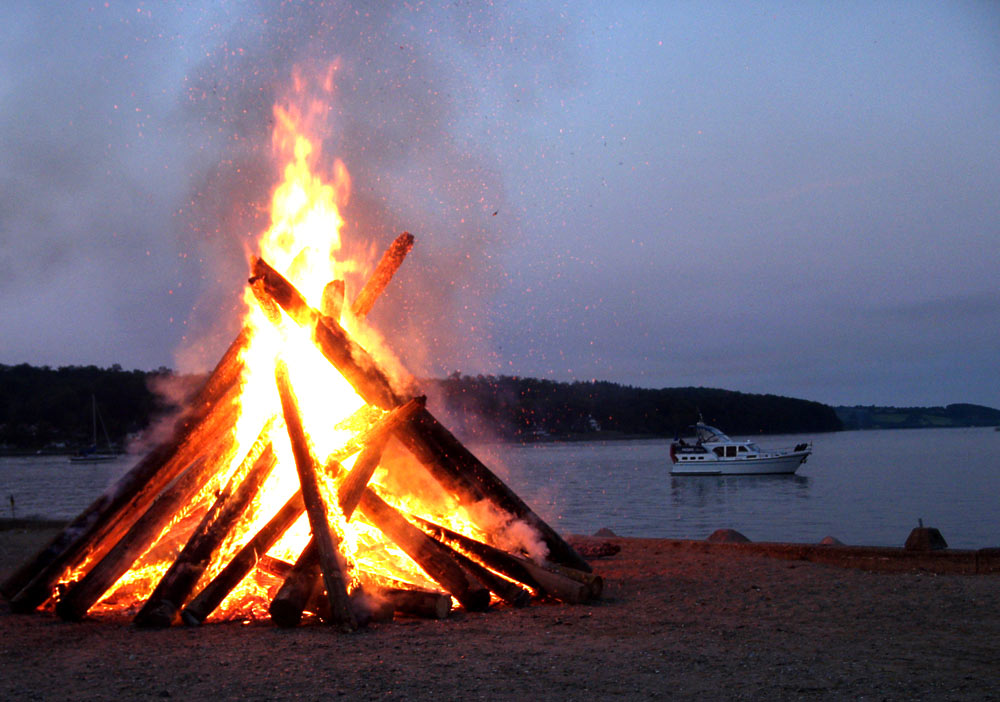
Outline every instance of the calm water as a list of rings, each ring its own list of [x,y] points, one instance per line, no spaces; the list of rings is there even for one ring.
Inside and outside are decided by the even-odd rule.
[[[815,435],[813,457],[792,476],[670,477],[667,440],[529,445],[487,445],[474,449],[532,508],[561,532],[588,534],[606,526],[619,535],[702,539],[718,528],[734,528],[756,541],[817,541],[830,534],[846,543],[900,546],[921,517],[927,526],[938,527],[952,548],[976,548],[1000,545],[1000,433],[990,428],[846,432]],[[17,515],[71,519],[134,463],[135,457],[104,464],[71,465],[65,457],[39,458],[0,458],[0,515],[11,517],[10,495]],[[788,446],[803,440],[801,436],[760,438],[764,446]]]
[[[990,428],[844,432],[813,435],[814,454],[793,476],[669,476],[669,440],[480,447],[479,454],[491,465],[506,465],[508,482],[536,512],[563,533],[591,534],[604,526],[623,536],[705,539],[716,528],[733,528],[755,541],[817,542],[829,534],[852,544],[901,546],[918,519],[939,529],[952,548],[1000,547],[1000,433]],[[790,446],[804,439],[798,436],[759,437],[758,442],[766,447]]]

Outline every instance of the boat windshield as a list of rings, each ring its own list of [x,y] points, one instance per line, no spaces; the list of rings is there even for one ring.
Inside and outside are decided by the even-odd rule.
[[[703,424],[698,423],[695,428],[698,441],[702,443],[711,442],[731,442],[731,439],[725,434],[716,428]]]

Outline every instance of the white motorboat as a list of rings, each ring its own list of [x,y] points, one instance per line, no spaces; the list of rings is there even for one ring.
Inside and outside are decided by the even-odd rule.
[[[671,475],[744,475],[793,474],[812,452],[811,442],[800,443],[792,448],[772,449],[763,449],[750,440],[740,441],[733,440],[721,431],[699,421],[694,427],[693,444],[681,439],[675,440],[671,445],[670,453],[673,464]]]

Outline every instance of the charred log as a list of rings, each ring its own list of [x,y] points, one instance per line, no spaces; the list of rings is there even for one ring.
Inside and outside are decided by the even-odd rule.
[[[414,560],[432,579],[453,596],[469,611],[483,611],[488,608],[490,599],[489,590],[457,562],[448,549],[415,526],[369,488],[365,490],[359,506],[364,516]]]
[[[392,588],[378,590],[376,595],[391,603],[394,611],[405,616],[433,619],[445,619],[451,611],[451,598],[447,595],[429,590]]]

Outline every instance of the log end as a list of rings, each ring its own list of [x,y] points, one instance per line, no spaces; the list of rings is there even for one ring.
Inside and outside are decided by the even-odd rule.
[[[177,618],[177,606],[173,603],[167,600],[160,600],[155,602],[148,602],[139,612],[132,622],[138,627],[143,628],[167,628],[173,625]]]
[[[269,609],[269,613],[273,622],[278,626],[284,628],[291,628],[297,626],[301,621],[303,613],[303,608],[288,600],[275,598],[270,604]]]
[[[509,604],[515,607],[520,608],[526,607],[531,603],[532,595],[527,589],[520,588],[520,590],[516,596],[512,599],[508,600]]]
[[[491,594],[489,590],[485,588],[470,589],[458,597],[460,603],[467,611],[478,612],[483,612],[488,610],[491,599]]]
[[[589,582],[589,595],[588,599],[593,600],[600,600],[603,592],[603,578],[600,576],[594,576]]]
[[[86,610],[82,610],[77,606],[73,600],[64,599],[57,602],[55,610],[57,615],[65,621],[72,621],[77,622],[82,621],[86,614]]]

